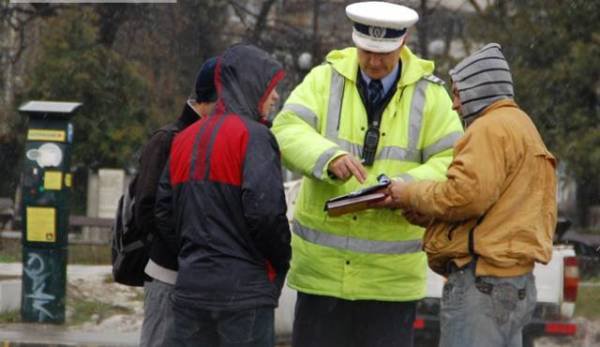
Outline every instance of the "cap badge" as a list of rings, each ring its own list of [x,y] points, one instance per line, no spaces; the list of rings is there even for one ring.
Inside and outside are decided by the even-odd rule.
[[[369,36],[371,36],[377,38],[381,38],[385,37],[386,33],[386,28],[373,26],[370,26],[369,29]]]

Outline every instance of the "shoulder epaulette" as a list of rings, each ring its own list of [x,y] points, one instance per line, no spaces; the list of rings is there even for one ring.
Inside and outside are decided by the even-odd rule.
[[[444,85],[445,83],[443,80],[434,75],[427,75],[422,77],[424,78],[423,79],[427,80],[433,83],[440,85]]]

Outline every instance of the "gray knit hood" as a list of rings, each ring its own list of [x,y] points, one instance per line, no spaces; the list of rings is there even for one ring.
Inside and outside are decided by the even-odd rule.
[[[478,117],[481,111],[496,101],[504,99],[510,99],[514,98],[513,84],[509,66],[504,57],[501,46],[496,43],[489,43],[479,50],[463,60],[457,65],[449,71],[452,80],[458,91],[462,107],[461,111],[463,120],[468,124]]]

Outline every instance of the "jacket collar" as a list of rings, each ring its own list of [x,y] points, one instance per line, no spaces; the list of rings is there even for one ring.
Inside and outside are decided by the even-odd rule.
[[[503,108],[517,108],[519,107],[513,99],[502,99],[491,104],[483,110],[476,115],[467,119],[462,118],[465,123],[467,127],[474,123],[476,120],[489,114],[496,110]]]
[[[507,107],[518,108],[518,106],[514,100],[512,99],[502,99],[491,104],[480,113],[483,115],[487,114],[497,109]]]
[[[413,84],[420,80],[424,76],[433,74],[434,64],[432,61],[421,59],[412,53],[408,47],[404,46],[401,50],[400,57],[402,69],[398,84],[398,88]],[[341,50],[334,50],[327,55],[326,60],[337,71],[347,79],[356,84],[356,79],[358,75],[358,59],[357,50],[354,46]]]

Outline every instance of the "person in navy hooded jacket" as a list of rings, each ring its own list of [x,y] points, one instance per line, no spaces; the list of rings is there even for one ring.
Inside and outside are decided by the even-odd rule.
[[[172,298],[174,310],[174,323],[168,333],[168,344],[174,346],[274,346],[274,312],[288,268],[291,253],[289,224],[286,215],[286,206],[278,144],[266,124],[266,116],[279,97],[275,88],[283,76],[282,66],[264,51],[252,45],[238,44],[225,51],[219,59],[215,73],[215,83],[219,95],[214,113],[188,127],[174,139],[168,163],[159,183],[156,207],[157,228],[168,246],[178,253],[179,272]]]

